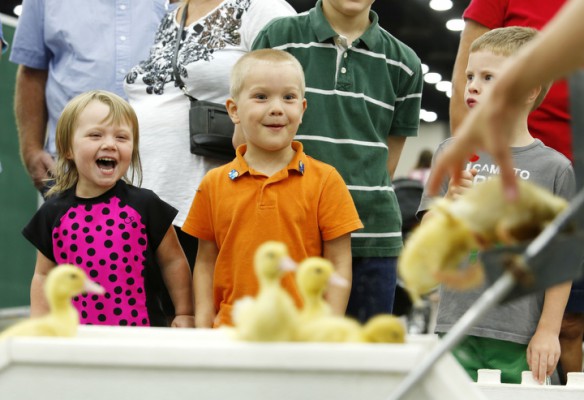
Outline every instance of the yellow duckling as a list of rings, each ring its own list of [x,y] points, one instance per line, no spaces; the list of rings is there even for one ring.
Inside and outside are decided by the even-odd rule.
[[[397,317],[390,315],[380,315],[373,318],[363,327],[357,321],[346,317],[333,316],[331,308],[324,298],[325,291],[329,283],[344,286],[348,286],[348,281],[334,273],[333,263],[323,258],[317,257],[310,257],[300,263],[296,273],[296,280],[304,302],[304,306],[300,314],[297,336],[298,341],[319,342],[341,342],[404,343],[405,329]]]
[[[297,340],[305,342],[329,342],[333,343],[346,342],[362,342],[362,327],[357,321],[346,317],[336,316],[323,316],[310,320],[299,325],[297,329]]]
[[[294,268],[294,264],[289,257],[286,245],[280,242],[268,241],[258,247],[254,259],[254,268],[259,284],[259,290],[257,295],[254,299],[246,298],[242,299],[235,304],[233,318],[237,339],[249,341],[290,341],[294,340],[298,317],[298,311],[290,295],[281,287],[280,282],[282,276],[286,271]]]
[[[406,330],[404,325],[398,317],[388,314],[381,314],[370,319],[363,327],[361,334],[362,340],[369,343],[404,343],[405,341]]]
[[[439,284],[439,273],[446,271],[458,271],[458,267],[472,249],[478,248],[479,244],[469,227],[462,221],[450,213],[448,207],[452,203],[447,200],[441,198],[432,207],[432,215],[410,235],[398,260],[398,272],[415,307],[421,304],[421,296],[435,289]],[[465,270],[469,275],[466,279],[471,287],[476,281],[479,285],[482,280],[482,270],[475,267]]]
[[[334,273],[334,268],[330,261],[320,257],[309,257],[299,264],[296,274],[296,279],[298,287],[303,299],[304,305],[300,313],[300,322],[304,323],[319,317],[332,315],[332,310],[329,304],[325,301],[324,296],[327,286],[330,284],[341,286],[348,286],[348,282],[340,276]]]
[[[344,285],[349,285],[344,279],[334,273],[334,268],[331,262],[321,257],[311,257],[304,260],[299,264],[296,274],[296,279],[299,290],[303,298],[304,306],[300,313],[299,324],[297,331],[297,337],[298,341],[315,342],[357,342],[361,340],[361,328],[358,322],[352,319],[333,315],[331,307],[324,299],[324,295],[329,283]]]
[[[357,321],[347,317],[331,316],[326,316],[312,320],[300,325],[297,331],[297,337],[299,341],[310,342],[332,342],[337,343],[342,342],[365,343],[405,343],[405,328],[402,322],[397,317],[388,314],[375,316],[362,326]]]
[[[512,203],[505,201],[499,176],[485,182],[476,185],[455,201],[440,199],[431,208],[432,215],[417,228],[408,239],[398,261],[398,272],[415,304],[419,302],[419,296],[429,291],[441,283],[460,289],[466,289],[478,286],[483,282],[484,273],[478,264],[463,270],[459,269],[460,263],[467,258],[471,250],[486,249],[498,243],[512,244],[533,239],[561,212],[568,206],[567,201],[527,181],[519,180],[519,199]]]
[[[70,337],[76,335],[79,322],[79,316],[77,310],[73,307],[71,300],[74,296],[87,292],[101,294],[105,292],[103,288],[90,280],[80,268],[69,264],[65,264],[53,268],[47,276],[44,289],[50,310],[46,316],[25,320],[8,328],[0,334],[0,339],[16,336],[57,336]]]

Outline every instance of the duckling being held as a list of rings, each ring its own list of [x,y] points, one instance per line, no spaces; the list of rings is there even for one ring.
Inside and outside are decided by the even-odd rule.
[[[271,341],[290,341],[294,340],[298,317],[298,311],[290,295],[281,287],[280,283],[282,276],[286,271],[294,268],[294,264],[289,257],[286,245],[280,242],[268,241],[258,247],[254,259],[254,268],[259,284],[259,290],[257,295],[254,299],[246,298],[239,300],[234,307],[233,319],[237,338],[241,340],[266,342]]]
[[[471,250],[487,249],[498,243],[511,244],[534,239],[552,220],[568,206],[567,201],[528,181],[519,180],[519,199],[512,203],[506,201],[500,177],[496,177],[483,183],[478,184],[454,201],[443,199],[436,201],[430,210],[432,214],[416,229],[408,239],[398,261],[398,272],[415,304],[419,302],[419,296],[429,291],[441,283],[459,289],[467,289],[478,286],[483,282],[484,274],[480,265],[476,264],[466,269],[459,269],[460,264],[469,254]]]
[[[90,280],[82,270],[74,265],[65,264],[53,268],[47,276],[44,287],[45,294],[50,310],[48,314],[42,317],[29,319],[16,324],[8,328],[0,334],[0,339],[16,336],[56,336],[71,337],[76,335],[79,322],[79,314],[70,301],[73,297],[85,292],[100,294],[105,292],[103,288]]]

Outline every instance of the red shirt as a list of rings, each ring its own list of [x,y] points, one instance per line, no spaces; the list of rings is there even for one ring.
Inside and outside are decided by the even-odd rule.
[[[523,26],[541,29],[557,12],[564,4],[566,0],[472,0],[463,15],[465,19],[470,19],[491,29],[509,26]],[[566,80],[560,80],[552,85],[542,105],[531,113],[528,120],[530,133],[548,146],[562,153],[572,160],[572,137],[568,104],[569,98],[568,88]]]

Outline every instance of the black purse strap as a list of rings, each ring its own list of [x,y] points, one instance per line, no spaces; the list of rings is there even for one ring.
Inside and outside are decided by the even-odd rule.
[[[177,32],[176,41],[174,49],[174,52],[171,63],[172,64],[173,74],[175,81],[179,87],[182,91],[184,95],[192,101],[198,101],[197,99],[189,94],[186,88],[185,82],[181,79],[177,64],[178,56],[180,45],[184,31],[184,29],[188,12],[188,3],[186,3],[184,7],[179,29]]]

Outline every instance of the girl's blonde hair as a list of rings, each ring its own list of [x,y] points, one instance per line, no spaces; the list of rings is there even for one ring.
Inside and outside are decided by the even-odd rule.
[[[51,196],[75,186],[79,177],[77,169],[73,160],[68,158],[68,155],[73,154],[72,144],[75,131],[78,125],[79,116],[92,101],[98,101],[108,106],[110,111],[104,120],[117,125],[125,123],[132,127],[133,145],[131,164],[131,175],[129,179],[126,173],[123,179],[132,185],[136,177],[138,187],[142,181],[142,170],[139,152],[139,130],[137,117],[132,107],[121,97],[113,93],[100,90],[93,90],[81,94],[69,101],[63,110],[56,127],[56,146],[58,154],[55,171],[54,186],[48,191],[47,196]]]
[[[304,96],[305,86],[305,78],[303,69],[299,61],[291,54],[281,50],[271,49],[260,49],[247,53],[240,58],[232,68],[230,79],[230,96],[237,100],[243,88],[245,80],[250,70],[259,62],[265,62],[277,64],[290,64],[297,69],[299,77],[301,81],[301,86],[302,96]]]

